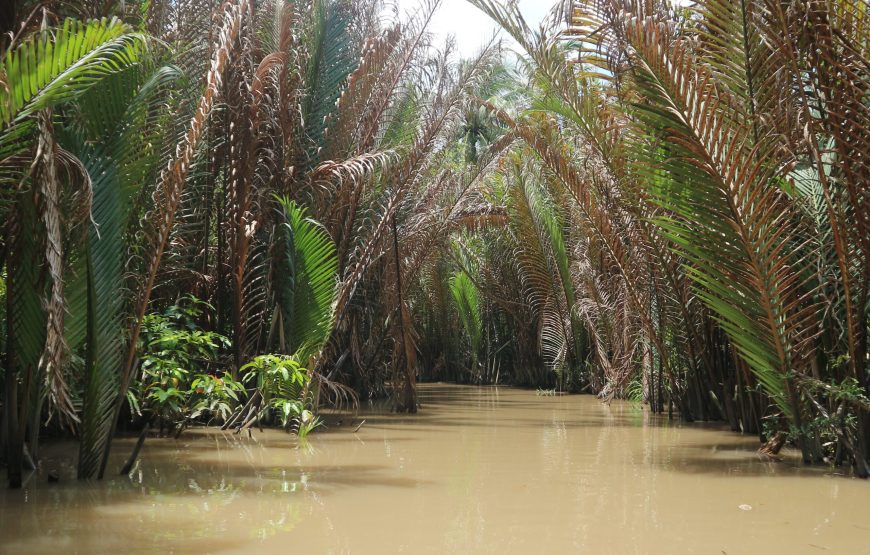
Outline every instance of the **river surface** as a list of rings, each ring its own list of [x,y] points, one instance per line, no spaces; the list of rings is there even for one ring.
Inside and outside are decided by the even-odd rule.
[[[42,467],[59,471],[61,483],[48,484],[44,475],[34,475],[20,492],[0,489],[0,552],[5,553],[502,553],[870,553],[870,483],[817,468],[803,468],[792,452],[780,463],[764,462],[755,453],[757,441],[711,425],[684,425],[651,415],[638,405],[618,401],[606,406],[591,396],[548,397],[517,389],[429,385],[421,387],[421,413],[411,417],[369,410],[337,420],[303,446],[279,430],[254,431],[252,438],[206,429],[188,431],[179,439],[149,439],[132,474],[91,484],[75,482],[71,449],[46,445]],[[133,444],[130,440],[118,440],[110,467],[115,472]]]

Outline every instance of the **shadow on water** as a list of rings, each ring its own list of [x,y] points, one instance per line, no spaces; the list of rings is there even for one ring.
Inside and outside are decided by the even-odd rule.
[[[758,442],[746,437],[746,441],[735,444],[707,443],[678,444],[667,449],[668,456],[660,453],[655,462],[669,471],[679,472],[694,475],[760,477],[781,478],[800,476],[805,479],[814,478],[853,477],[850,467],[837,467],[818,465],[807,465],[802,462],[799,451],[792,449],[784,449],[776,461],[758,452]]]
[[[730,477],[785,477],[799,474],[806,477],[830,477],[830,471],[819,468],[800,467],[798,463],[791,461],[765,461],[751,454],[747,453],[744,459],[726,458],[719,459],[709,456],[681,456],[671,460],[666,463],[660,462],[663,467],[670,471],[696,475],[726,476]]]
[[[412,488],[427,484],[429,480],[409,479],[391,474],[392,466],[381,464],[331,464],[320,462],[294,462],[290,457],[296,454],[297,448],[287,445],[277,445],[273,442],[252,442],[247,445],[220,449],[203,437],[192,441],[168,443],[175,440],[155,440],[158,445],[146,446],[130,477],[124,476],[109,477],[104,481],[80,482],[74,479],[75,469],[71,461],[47,459],[43,465],[43,472],[47,467],[59,471],[61,480],[55,484],[45,484],[45,476],[37,473],[28,484],[30,490],[83,493],[90,491],[99,492],[107,487],[114,490],[156,490],[168,494],[196,494],[206,490],[213,490],[229,483],[236,483],[236,489],[257,493],[270,483],[302,481],[310,488],[326,491],[331,488],[369,486]],[[0,503],[6,497],[10,498],[21,492],[0,492]],[[347,438],[333,438],[328,443],[355,441]],[[406,441],[413,438],[391,438],[389,442]],[[119,466],[110,464],[109,469]]]

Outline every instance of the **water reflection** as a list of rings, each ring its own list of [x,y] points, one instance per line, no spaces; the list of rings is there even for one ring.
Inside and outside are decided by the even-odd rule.
[[[56,468],[62,474],[61,484],[48,484],[36,476],[22,492],[0,491],[0,552],[20,553],[163,552],[286,552],[289,548],[322,552],[558,552],[573,551],[629,553],[672,552],[801,552],[822,549],[853,553],[870,550],[870,528],[862,518],[870,498],[870,483],[831,476],[827,470],[802,468],[794,455],[778,465],[760,460],[755,453],[756,442],[711,425],[682,426],[627,403],[602,404],[590,397],[538,397],[532,391],[435,385],[423,388],[421,412],[415,416],[392,414],[378,406],[354,415],[333,416],[329,430],[313,436],[308,446],[300,446],[287,433],[271,430],[248,437],[196,429],[177,440],[149,440],[133,473],[92,485],[72,481],[74,452],[64,445],[46,447],[46,468]],[[118,468],[132,444],[121,440],[110,467]],[[366,423],[354,434],[354,428],[365,417]]]

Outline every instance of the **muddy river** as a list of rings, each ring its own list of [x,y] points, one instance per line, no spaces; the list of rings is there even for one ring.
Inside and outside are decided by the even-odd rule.
[[[430,385],[421,387],[421,413],[411,417],[370,409],[331,420],[329,428],[311,435],[307,445],[298,445],[294,437],[277,430],[254,431],[252,438],[206,429],[189,430],[179,439],[148,439],[133,473],[93,484],[74,481],[74,452],[62,445],[46,445],[42,468],[59,472],[60,483],[48,483],[44,474],[32,476],[21,491],[0,490],[0,553],[603,553],[870,553],[870,484],[824,468],[806,468],[788,451],[782,463],[763,462],[756,454],[757,440],[712,425],[682,424],[648,414],[641,406],[623,401],[605,405],[590,396],[548,397],[517,389]],[[132,440],[118,440],[110,467],[115,473],[132,446]]]

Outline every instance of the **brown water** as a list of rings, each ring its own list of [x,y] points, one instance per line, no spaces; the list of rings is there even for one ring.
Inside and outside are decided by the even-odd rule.
[[[279,431],[254,432],[253,438],[202,430],[188,432],[179,440],[148,440],[133,476],[82,485],[70,479],[74,467],[61,455],[45,458],[45,467],[60,468],[61,484],[47,484],[44,476],[34,476],[22,491],[0,490],[0,552],[7,553],[345,553],[541,553],[819,553],[870,553],[870,482],[832,475],[824,470],[802,468],[791,454],[783,463],[762,462],[755,454],[756,441],[719,428],[670,423],[626,402],[604,405],[589,396],[541,397],[530,391],[436,385],[421,389],[422,412],[414,417],[385,414],[360,414],[311,437],[309,448],[299,448],[291,437]],[[132,442],[118,441],[116,469]],[[367,419],[357,434],[352,431],[361,418]]]

